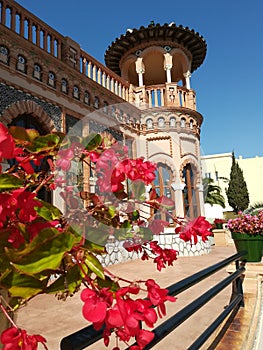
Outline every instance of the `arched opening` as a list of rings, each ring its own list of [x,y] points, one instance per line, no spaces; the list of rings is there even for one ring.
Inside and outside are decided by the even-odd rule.
[[[166,75],[165,71],[163,67],[164,63],[164,58],[163,54],[159,51],[155,50],[157,51],[151,51],[144,56],[143,61],[145,67],[145,71],[143,79],[144,79],[144,85],[148,86],[151,85],[155,85],[164,84],[166,81]]]
[[[187,217],[194,218],[199,216],[200,215],[199,194],[196,187],[197,178],[196,169],[189,162],[183,169],[183,178],[185,185],[183,192],[184,214]]]
[[[172,169],[166,165],[162,163],[158,163],[157,166],[156,173],[156,177],[153,183],[153,188],[154,188],[156,192],[158,197],[166,196],[174,201],[174,193],[171,186],[172,182]],[[171,224],[173,224],[173,221],[172,216],[175,216],[175,208],[167,211],[158,210],[155,214],[155,218],[167,221]]]
[[[22,127],[26,129],[34,129],[38,131],[40,135],[42,135],[46,134],[46,133],[43,127],[36,119],[33,115],[24,113],[26,114],[24,114],[19,116],[13,119],[9,126],[18,126]],[[47,191],[43,186],[38,193],[38,198],[39,198],[49,203],[51,203],[52,199],[51,191]],[[46,171],[49,169],[46,158],[44,158],[41,162],[41,164],[37,166],[33,163],[31,164],[34,169],[35,173],[40,173],[38,172]],[[15,160],[13,159],[8,162],[11,166],[15,164]]]

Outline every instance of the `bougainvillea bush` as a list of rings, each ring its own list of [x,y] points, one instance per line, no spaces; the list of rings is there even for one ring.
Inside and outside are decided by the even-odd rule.
[[[143,349],[153,338],[154,334],[143,326],[153,327],[159,317],[165,316],[165,303],[176,301],[173,297],[153,280],[147,278],[143,281],[129,281],[123,276],[117,278],[100,263],[97,256],[106,253],[105,246],[109,235],[124,239],[126,250],[139,252],[143,260],[152,259],[159,270],[173,264],[177,257],[177,252],[172,249],[162,249],[157,242],[152,240],[152,234],[161,234],[169,223],[155,218],[155,212],[173,209],[174,204],[168,197],[159,197],[153,187],[150,192],[146,190],[155,178],[156,165],[142,158],[130,159],[127,155],[128,149],[106,134],[95,134],[85,138],[75,137],[66,137],[58,132],[42,136],[36,131],[14,126],[8,128],[0,123],[0,160],[2,164],[0,176],[0,289],[8,292],[8,300],[1,297],[0,307],[3,314],[9,319],[11,327],[2,332],[1,339],[5,349],[21,350],[36,350],[41,345],[47,350],[46,340],[40,335],[29,335],[11,320],[10,314],[35,296],[43,293],[52,294],[64,299],[81,290],[80,296],[83,303],[83,315],[97,330],[104,326],[104,344],[108,346],[111,333],[115,335],[117,343],[123,341],[128,345],[130,340],[137,343],[129,348],[135,350]],[[173,218],[176,232],[186,241],[190,241],[195,244],[199,235],[205,242],[212,226],[203,217],[199,217],[185,226],[180,219]],[[43,199],[43,192],[50,193],[55,191],[60,195],[63,211]],[[86,178],[95,179],[94,189],[86,182]]]

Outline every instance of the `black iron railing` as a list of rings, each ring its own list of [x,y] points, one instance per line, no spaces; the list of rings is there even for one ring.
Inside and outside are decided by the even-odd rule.
[[[242,283],[243,279],[242,276],[245,270],[244,263],[240,264],[240,259],[246,254],[246,250],[242,252],[235,254],[224,260],[200,271],[168,287],[169,295],[175,296],[190,288],[201,281],[227,266],[232,262],[236,262],[236,271],[232,273],[182,309],[153,330],[154,338],[145,348],[145,350],[150,349],[158,343],[203,306],[230,284],[232,284],[232,293],[230,297],[230,303],[207,328],[193,343],[187,350],[196,350],[200,348],[227,317],[237,312],[238,308],[244,305],[244,301]],[[101,339],[103,334],[103,329],[96,332],[92,326],[88,326],[62,339],[61,344],[61,350],[82,350]]]

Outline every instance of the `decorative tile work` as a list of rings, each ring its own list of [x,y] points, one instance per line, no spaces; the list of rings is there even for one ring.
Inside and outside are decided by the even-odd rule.
[[[32,95],[16,89],[3,83],[0,83],[0,95],[1,99],[0,110],[0,115],[2,115],[6,109],[8,109],[11,105],[20,101],[33,101],[37,104],[41,106],[43,109],[49,116],[53,122],[57,130],[61,130],[61,108],[45,101],[43,101],[33,96]]]

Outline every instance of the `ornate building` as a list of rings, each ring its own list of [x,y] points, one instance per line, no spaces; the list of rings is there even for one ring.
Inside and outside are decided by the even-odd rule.
[[[195,217],[203,212],[203,200],[199,145],[202,116],[196,109],[196,93],[191,87],[190,79],[192,74],[204,61],[206,53],[206,43],[202,36],[186,27],[178,26],[173,23],[161,25],[152,23],[147,27],[136,29],[129,29],[109,46],[105,54],[105,66],[85,52],[72,38],[63,36],[13,0],[0,0],[1,17],[0,30],[0,121],[6,124],[17,124],[36,128],[43,134],[56,129],[66,133],[80,120],[80,132],[87,135],[89,132],[105,130],[121,141],[128,145],[133,156],[142,156],[158,164],[157,178],[154,185],[159,192],[175,199],[176,203],[175,211],[177,215]]]

